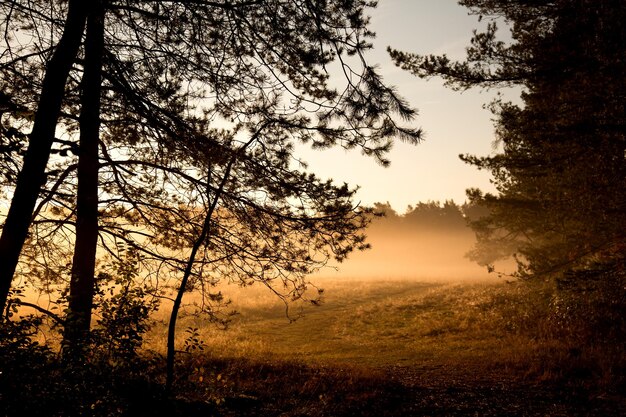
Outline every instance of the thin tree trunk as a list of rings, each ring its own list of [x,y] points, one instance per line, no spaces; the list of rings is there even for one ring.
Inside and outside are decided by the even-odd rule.
[[[101,77],[104,42],[104,11],[100,0],[94,6],[88,17],[85,47],[85,64],[82,82],[80,124],[77,201],[76,237],[71,275],[69,299],[69,311],[65,326],[64,341],[64,348],[69,349],[65,352],[71,356],[82,352],[89,333],[95,286],[95,266],[98,232],[98,153],[99,145]]]
[[[182,280],[173,305],[168,328],[167,341],[166,374],[166,392],[170,394],[173,383],[175,354],[175,338],[177,317],[182,303],[182,298],[184,294],[197,252],[205,242],[209,233],[211,219],[223,192],[225,185],[230,177],[232,168],[239,154],[243,153],[258,137],[261,133],[270,123],[266,123],[254,134],[250,140],[239,148],[231,157],[226,167],[218,188],[208,209],[200,235],[194,244],[186,265]],[[209,162],[206,193],[208,201],[210,201],[211,178],[212,174],[211,166]]]
[[[191,253],[188,259],[181,283],[174,301],[168,328],[167,340],[166,377],[166,392],[170,393],[172,388],[174,372],[175,348],[175,343],[176,322],[182,300],[193,265],[197,253],[207,238],[210,227],[210,222],[225,185],[230,175],[231,169],[235,159],[234,155],[227,167],[218,189],[216,192],[205,217],[203,227],[198,239],[194,243]],[[210,193],[211,173],[211,169],[209,168],[207,180],[207,198]]]
[[[62,103],[67,78],[79,48],[86,21],[87,2],[80,0],[70,0],[63,34],[47,66],[37,110],[23,166],[18,176],[10,208],[0,238],[0,312],[5,310],[8,294],[22,248],[27,237],[32,215],[41,187],[46,181],[45,171],[54,139],[58,117]]]

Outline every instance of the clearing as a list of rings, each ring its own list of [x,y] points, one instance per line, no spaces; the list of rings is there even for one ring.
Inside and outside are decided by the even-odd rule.
[[[183,415],[202,415],[206,412],[224,416],[559,416],[626,416],[626,403],[622,392],[596,384],[601,377],[598,364],[585,362],[578,353],[554,340],[539,340],[524,328],[524,317],[531,321],[520,288],[500,282],[422,282],[410,280],[318,280],[324,291],[321,305],[304,305],[291,307],[290,316],[304,315],[290,323],[283,304],[263,288],[236,289],[229,292],[238,315],[228,330],[219,330],[192,316],[182,319],[179,329],[182,344],[186,327],[196,329],[204,343],[202,353],[182,357],[178,368],[180,404],[143,410],[138,415],[157,411]],[[164,328],[159,325],[150,333],[149,346],[163,346]]]

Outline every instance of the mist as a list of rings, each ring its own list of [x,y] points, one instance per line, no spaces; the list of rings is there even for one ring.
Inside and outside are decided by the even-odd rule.
[[[463,207],[449,201],[444,203],[431,202],[410,206],[405,214],[398,214],[387,204],[377,204],[375,208],[385,216],[374,218],[366,231],[367,242],[371,244],[371,249],[352,253],[347,260],[340,264],[334,265],[338,270],[326,269],[320,273],[321,276],[348,279],[410,279],[446,281],[498,279],[495,274],[489,274],[486,268],[468,259],[466,255],[472,248],[476,241],[474,233],[468,225],[463,212]]]

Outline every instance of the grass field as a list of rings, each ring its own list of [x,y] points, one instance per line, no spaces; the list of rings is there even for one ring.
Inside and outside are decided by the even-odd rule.
[[[174,391],[170,395],[163,393],[165,340],[168,305],[164,303],[143,343],[144,348],[132,367],[111,371],[109,361],[102,369],[95,360],[91,368],[77,368],[65,375],[54,360],[29,362],[36,368],[21,369],[19,361],[13,364],[21,371],[8,380],[15,389],[16,377],[34,392],[10,389],[13,409],[24,411],[24,407],[61,416],[77,395],[85,397],[78,403],[103,408],[97,415],[190,417],[201,416],[263,417],[434,416],[626,416],[623,371],[624,359],[586,350],[541,328],[546,318],[539,298],[551,293],[501,281],[383,280],[317,279],[315,284],[324,289],[321,303],[291,304],[288,316],[284,304],[264,287],[223,287],[225,295],[232,300],[231,308],[239,312],[225,331],[196,316],[182,314],[179,321]],[[183,352],[190,327],[202,349]],[[75,415],[89,415],[79,406]],[[48,383],[55,379],[65,382],[60,385]],[[612,350],[623,356],[623,349]]]
[[[324,292],[321,305],[291,305],[288,314],[283,302],[264,288],[231,289],[232,308],[239,312],[227,330],[221,330],[194,317],[182,318],[179,332],[182,340],[185,336],[184,329],[188,327],[198,328],[208,354],[217,357],[269,358],[315,364],[341,364],[375,366],[391,366],[401,364],[418,364],[433,359],[461,358],[470,352],[474,355],[492,351],[502,344],[501,336],[481,327],[479,311],[482,299],[496,284],[451,284],[408,281],[328,281],[320,280]],[[151,345],[155,347],[162,345],[165,328],[158,325],[152,332]]]
[[[321,280],[317,282],[324,291],[321,305],[306,304],[290,306],[288,316],[283,302],[263,287],[228,288],[233,308],[238,312],[228,329],[222,330],[194,316],[183,317],[179,322],[178,345],[183,346],[187,328],[197,328],[199,337],[204,345],[204,355],[215,359],[244,358],[248,360],[283,362],[322,366],[342,366],[389,369],[395,367],[479,367],[484,372],[511,370],[517,376],[533,376],[547,379],[559,377],[560,360],[567,361],[570,347],[553,340],[544,340],[522,327],[535,325],[537,312],[528,311],[522,288],[500,281],[464,282],[422,282],[415,280]],[[166,329],[163,321],[154,327],[147,339],[147,348],[162,352]],[[546,351],[550,351],[550,363],[546,363]]]
[[[608,365],[573,352],[569,344],[533,333],[540,311],[530,311],[524,287],[499,281],[455,282],[404,280],[339,280],[321,279],[316,282],[324,289],[322,304],[292,306],[290,314],[299,318],[293,322],[287,317],[284,304],[264,288],[228,288],[233,308],[239,312],[227,330],[220,330],[192,316],[181,318],[179,330],[179,346],[183,346],[186,327],[197,328],[205,350],[193,355],[180,354],[180,389],[187,393],[203,385],[207,391],[197,397],[200,401],[222,403],[221,413],[236,415],[327,416],[344,415],[531,415],[535,416],[616,415],[626,412],[622,396],[607,396],[606,391],[595,389]],[[161,352],[164,345],[165,325],[157,324],[148,337],[148,347]],[[239,408],[241,401],[251,401],[251,408]]]

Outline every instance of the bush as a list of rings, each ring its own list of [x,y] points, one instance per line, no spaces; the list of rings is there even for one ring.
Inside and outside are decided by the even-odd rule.
[[[564,337],[582,344],[592,345],[615,344],[623,344],[626,340],[626,283],[626,274],[623,259],[603,263],[597,262],[585,269],[568,271],[558,282],[558,291],[553,300],[553,320],[555,327],[561,331]]]
[[[138,255],[133,249],[126,250],[126,256],[110,266],[112,273],[100,273],[98,282],[105,284],[100,288],[95,297],[95,314],[99,316],[96,327],[92,332],[92,348],[94,352],[99,354],[103,360],[109,360],[113,366],[133,366],[143,341],[143,336],[150,327],[150,315],[158,309],[158,300],[151,292],[149,287],[139,282]]]
[[[149,329],[150,314],[157,308],[157,300],[151,294],[148,287],[138,282],[137,257],[129,251],[126,257],[112,266],[110,274],[100,274],[99,281],[105,287],[96,293],[94,314],[97,318],[97,323],[85,348],[86,354],[79,360],[60,355],[36,340],[45,319],[32,315],[18,318],[16,313],[22,291],[14,289],[11,295],[12,304],[0,325],[0,400],[2,416],[104,416],[135,415],[130,410],[142,407],[165,396],[159,384],[153,382],[158,371],[154,361],[139,353],[145,332]],[[50,333],[59,330],[48,326],[43,332],[50,338]],[[62,323],[63,317],[54,317]]]
[[[617,387],[625,383],[626,363],[626,276],[623,259],[614,258],[609,261],[593,263],[584,268],[568,271],[556,277],[538,277],[515,283],[505,291],[493,294],[489,301],[482,305],[485,315],[489,316],[490,325],[533,340],[534,357],[530,364],[529,374],[576,385],[600,385],[606,388]]]

